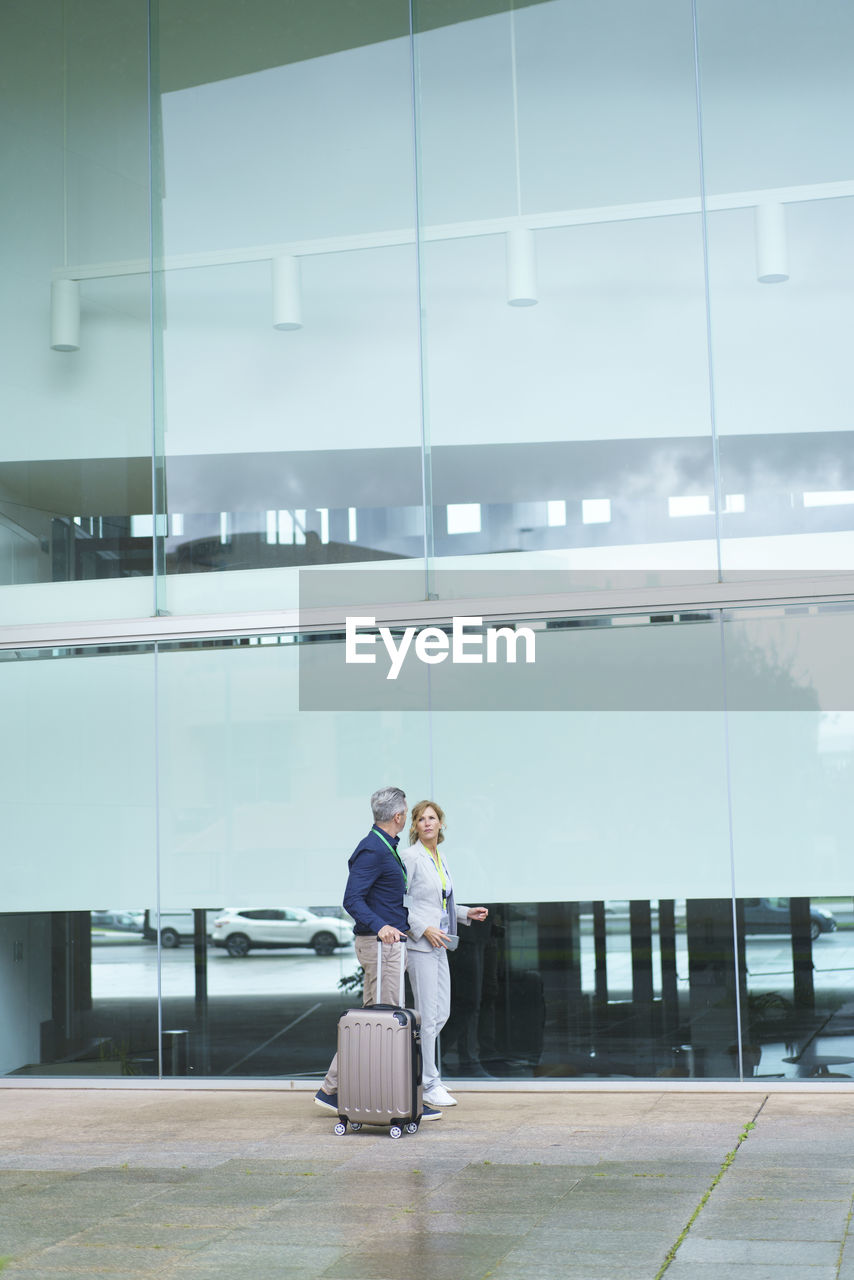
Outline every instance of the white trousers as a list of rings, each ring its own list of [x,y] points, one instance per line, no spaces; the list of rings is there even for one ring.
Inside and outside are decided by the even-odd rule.
[[[437,1039],[450,1014],[450,977],[447,953],[444,947],[437,947],[428,952],[407,948],[407,970],[412,985],[415,1005],[421,1017],[421,1032],[423,1063],[423,1088],[425,1093],[440,1080],[436,1059]]]

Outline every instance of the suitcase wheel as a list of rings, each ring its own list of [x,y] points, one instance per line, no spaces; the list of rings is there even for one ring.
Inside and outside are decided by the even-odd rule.
[[[346,1121],[339,1120],[334,1127],[334,1131],[336,1135],[340,1136],[345,1134],[347,1129],[347,1125]]]
[[[410,1121],[405,1124],[405,1130],[407,1134],[413,1134],[417,1132],[419,1127],[418,1122],[414,1121]]]
[[[351,1122],[350,1128],[355,1132],[358,1132],[363,1126],[362,1122]]]
[[[400,1125],[395,1123],[390,1126],[389,1132],[389,1136],[394,1139],[399,1139],[402,1135],[403,1131]]]

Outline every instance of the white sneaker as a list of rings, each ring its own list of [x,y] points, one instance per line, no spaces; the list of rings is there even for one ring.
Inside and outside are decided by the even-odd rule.
[[[456,1101],[441,1083],[435,1083],[423,1096],[423,1101],[431,1106],[438,1107],[449,1107],[457,1105]]]

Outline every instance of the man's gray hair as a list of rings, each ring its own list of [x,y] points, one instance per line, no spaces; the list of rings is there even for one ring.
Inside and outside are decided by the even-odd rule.
[[[371,806],[373,817],[376,822],[386,822],[391,820],[395,814],[405,811],[407,807],[405,793],[398,787],[386,787],[375,792],[371,797]]]

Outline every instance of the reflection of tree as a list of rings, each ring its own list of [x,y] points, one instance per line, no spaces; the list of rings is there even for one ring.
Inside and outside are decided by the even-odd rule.
[[[353,973],[340,977],[338,984],[338,988],[347,994],[351,994],[361,1000],[363,995],[364,973],[364,968],[360,965]]]
[[[823,882],[836,859],[838,846],[837,814],[851,805],[840,793],[838,780],[825,769],[826,758],[818,747],[823,716],[815,671],[815,650],[807,645],[804,630],[813,618],[734,618],[728,618],[724,630],[724,654],[726,665],[729,754],[733,797],[733,829],[737,873],[740,863],[754,876],[761,867],[767,895],[804,892],[805,883],[796,886],[791,879],[818,875]]]
[[[726,674],[728,710],[737,711],[820,711],[820,698],[807,669],[797,670],[798,656],[794,646],[783,644],[779,626],[772,628],[771,620],[742,620],[738,618],[727,620],[724,629],[724,655]]]

